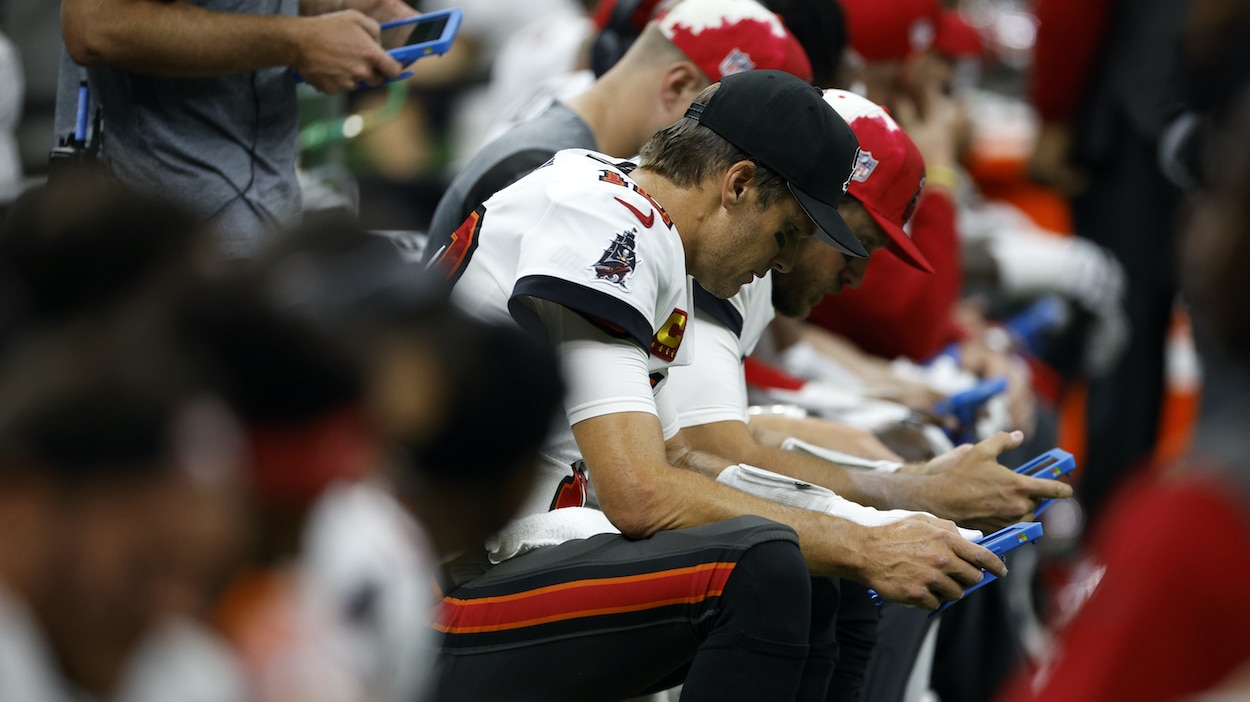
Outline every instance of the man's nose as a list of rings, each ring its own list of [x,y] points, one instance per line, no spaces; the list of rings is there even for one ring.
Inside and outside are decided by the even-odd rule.
[[[852,288],[859,288],[863,281],[868,263],[868,259],[853,259],[843,270],[841,276],[845,286]]]

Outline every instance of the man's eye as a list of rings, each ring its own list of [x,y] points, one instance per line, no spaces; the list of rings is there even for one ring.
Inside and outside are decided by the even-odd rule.
[[[784,250],[786,246],[786,239],[783,233],[777,231],[774,236],[778,244],[779,250]]]

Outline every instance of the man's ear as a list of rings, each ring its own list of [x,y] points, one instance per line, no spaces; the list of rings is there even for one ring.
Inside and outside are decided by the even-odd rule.
[[[758,165],[750,160],[742,160],[731,165],[723,175],[721,185],[721,204],[726,209],[748,202],[748,194],[756,185],[755,181]]]
[[[660,88],[660,98],[664,109],[673,116],[671,121],[674,122],[681,118],[696,96],[710,84],[696,65],[689,61],[678,61],[669,65],[664,73]]]

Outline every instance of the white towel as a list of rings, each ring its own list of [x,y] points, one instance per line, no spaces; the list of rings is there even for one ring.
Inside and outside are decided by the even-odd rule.
[[[903,463],[886,460],[873,460],[836,450],[816,445],[790,436],[782,442],[781,449],[809,455],[847,467],[882,473],[892,473],[897,471],[902,467]]]
[[[745,464],[737,464],[727,468],[718,476],[717,481],[763,498],[789,506],[821,512],[849,520],[864,526],[876,527],[899,521],[908,517],[926,513],[900,509],[883,510],[861,505],[846,499],[826,488],[808,483]],[[961,536],[970,541],[976,541],[983,536],[981,531],[958,527]]]
[[[620,532],[600,510],[582,507],[567,507],[543,513],[534,514],[512,521],[493,537],[489,537],[485,543],[491,562],[496,564],[535,549],[557,545],[571,540],[587,538],[599,534]]]

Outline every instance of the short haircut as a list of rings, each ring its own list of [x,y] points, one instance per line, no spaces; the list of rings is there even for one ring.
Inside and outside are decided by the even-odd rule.
[[[530,469],[556,421],[561,421],[565,386],[557,355],[548,341],[527,334],[514,324],[479,321],[449,304],[439,303],[411,312],[406,320],[391,319],[388,325],[426,348],[450,389],[436,430],[420,439],[399,437],[412,461],[408,467],[444,489],[475,489],[493,484],[498,487],[500,480],[518,471]]]
[[[706,179],[724,171],[740,161],[751,161],[757,165],[755,177],[759,190],[759,206],[764,209],[791,195],[787,181],[691,117],[684,117],[672,125],[655,133],[643,147],[640,154],[640,166],[666,178],[681,187],[695,187],[701,185]],[[720,83],[714,83],[699,94],[693,102],[697,105],[706,105],[719,88]]]
[[[668,39],[654,22],[649,22],[637,39],[630,46],[623,58],[628,57],[630,61],[637,61],[651,65],[664,65],[679,61],[693,62],[681,49]],[[704,80],[711,80],[706,75]]]
[[[0,475],[12,469],[33,470],[67,487],[143,479],[166,473],[173,464],[172,426],[182,409],[206,394],[190,364],[184,362],[174,345],[151,336],[92,321],[40,331],[6,353],[0,367],[0,445]]]
[[[98,312],[133,294],[156,275],[180,276],[180,271],[188,268],[193,250],[206,230],[188,210],[163,198],[134,191],[118,183],[105,179],[67,176],[55,184],[45,184],[26,191],[11,207],[0,229],[0,285],[6,292],[0,306],[0,338],[42,325],[55,323],[83,314]]]

